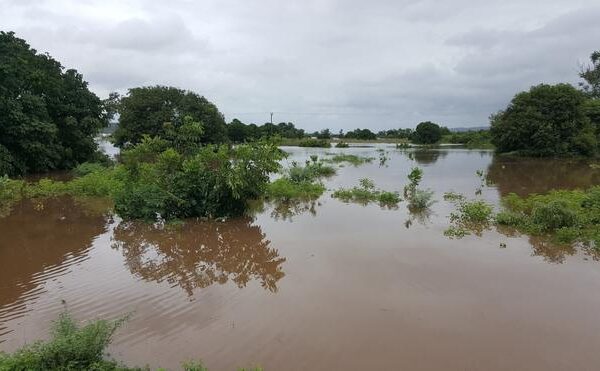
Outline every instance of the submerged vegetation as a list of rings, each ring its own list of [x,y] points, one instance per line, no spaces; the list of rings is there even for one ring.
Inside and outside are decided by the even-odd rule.
[[[332,197],[337,198],[345,202],[353,202],[365,205],[371,202],[378,202],[380,206],[395,207],[401,200],[399,193],[397,192],[384,191],[376,188],[374,183],[371,179],[365,178],[359,179],[359,185],[348,189],[341,188],[333,192]]]
[[[149,371],[150,367],[129,367],[115,360],[106,359],[105,354],[106,347],[110,344],[115,331],[123,325],[128,317],[124,317],[113,321],[103,320],[98,320],[79,326],[66,311],[53,323],[50,340],[45,342],[39,341],[27,345],[11,354],[0,353],[0,370],[7,371],[13,371],[30,370],[34,371],[51,370],[72,370],[115,371]],[[187,371],[209,371],[199,362],[190,361],[182,364],[182,370]],[[260,368],[253,368],[252,371],[260,371]]]
[[[325,162],[340,163],[347,162],[354,166],[359,166],[366,163],[371,163],[374,159],[373,157],[359,156],[351,154],[337,154],[329,158],[324,159]]]
[[[281,178],[277,179],[268,185],[266,194],[267,198],[277,200],[289,200],[296,199],[305,200],[316,199],[324,193],[326,187],[319,181],[324,177],[328,177],[333,175],[337,172],[333,167],[326,165],[319,161],[317,156],[311,156],[311,160],[306,162],[304,166],[300,166],[297,162],[292,162],[292,166],[288,169]]]
[[[408,176],[409,184],[404,187],[404,196],[408,201],[408,207],[411,212],[422,211],[429,208],[433,203],[432,196],[433,198],[433,192],[429,190],[423,190],[418,187],[423,177],[423,170],[414,166]]]

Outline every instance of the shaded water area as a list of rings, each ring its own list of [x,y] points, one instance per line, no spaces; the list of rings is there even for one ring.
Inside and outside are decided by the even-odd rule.
[[[402,191],[410,167],[419,166],[425,171],[422,186],[435,191],[436,202],[427,214],[411,215],[403,201],[394,209],[348,204],[332,199],[329,191],[315,202],[259,205],[251,215],[226,221],[188,221],[182,226],[163,227],[134,222],[123,222],[104,205],[66,198],[18,203],[0,225],[0,350],[9,351],[46,336],[50,321],[66,308],[78,319],[110,318],[132,312],[132,317],[117,334],[110,348],[111,355],[130,364],[177,368],[181,360],[202,359],[210,370],[232,370],[239,366],[261,365],[267,370],[391,370],[486,369],[558,370],[595,369],[600,365],[600,294],[600,263],[592,253],[569,246],[555,246],[540,238],[534,238],[495,228],[457,240],[444,237],[454,205],[443,200],[444,191],[460,192],[471,198],[480,197],[497,206],[501,196],[513,192],[523,195],[558,188],[584,188],[600,183],[600,172],[584,161],[503,158],[486,151],[455,149],[418,151],[382,146],[390,159],[380,167],[376,148],[320,149],[285,148],[292,156],[283,162],[304,161],[313,153],[325,158],[328,151],[375,157],[372,163],[357,167],[346,164],[325,182],[328,190],[356,185],[360,178],[370,177],[379,188]],[[487,184],[475,174],[479,169],[487,173]]]

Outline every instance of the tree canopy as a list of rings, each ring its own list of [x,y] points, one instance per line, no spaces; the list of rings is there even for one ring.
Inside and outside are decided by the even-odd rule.
[[[418,124],[414,132],[413,132],[411,140],[416,143],[421,144],[434,144],[440,141],[442,134],[442,130],[439,125],[429,121],[425,121]]]
[[[365,140],[373,140],[377,139],[377,135],[370,130],[368,129],[355,129],[355,130],[347,132],[344,137],[347,138]]]
[[[227,141],[227,132],[223,115],[219,111],[216,106],[205,98],[193,92],[166,86],[150,86],[129,89],[128,94],[120,99],[117,105],[117,110],[119,114],[119,126],[114,134],[116,145],[122,147],[127,144],[136,144],[140,142],[144,135],[157,136],[164,136],[168,124],[176,126],[181,125],[184,117],[188,116],[193,120],[201,123],[203,128],[202,143],[222,143]]]
[[[523,154],[540,156],[563,155],[581,155],[590,156],[595,154],[598,142],[596,136],[595,129],[587,113],[586,104],[587,100],[585,94],[568,84],[551,85],[541,84],[533,87],[528,91],[519,93],[514,97],[506,109],[492,116],[491,121],[491,128],[492,142],[499,152],[510,152],[515,151]]]
[[[75,69],[66,69],[49,55],[39,53],[28,45],[25,40],[16,37],[13,32],[0,32],[0,174],[18,175],[31,172],[40,172],[56,169],[71,168],[82,162],[88,161],[97,155],[97,145],[93,139],[100,129],[107,124],[107,117],[103,109],[102,102],[95,94],[88,90],[88,84]]]

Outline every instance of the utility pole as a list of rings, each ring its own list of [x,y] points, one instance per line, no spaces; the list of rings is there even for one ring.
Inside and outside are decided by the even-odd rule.
[[[273,112],[271,112],[270,115],[270,123],[273,124]]]

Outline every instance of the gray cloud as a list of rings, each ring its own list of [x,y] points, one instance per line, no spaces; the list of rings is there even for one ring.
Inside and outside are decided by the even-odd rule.
[[[274,112],[276,121],[292,121],[309,130],[329,127],[335,130],[362,127],[379,129],[403,126],[413,127],[421,120],[433,120],[449,126],[478,126],[486,123],[489,114],[503,108],[515,93],[539,82],[576,82],[578,67],[594,49],[599,49],[600,9],[594,0],[547,0],[541,7],[537,1],[493,0],[482,2],[467,0],[444,2],[429,0],[387,0],[368,2],[353,0],[309,0],[301,2],[286,2],[274,0],[214,0],[196,1],[44,0],[40,1],[0,0],[0,22],[5,30],[13,30],[39,50],[48,52],[68,67],[77,68],[100,96],[140,85],[167,84],[197,91],[216,103],[230,121],[233,117],[262,124]]]

